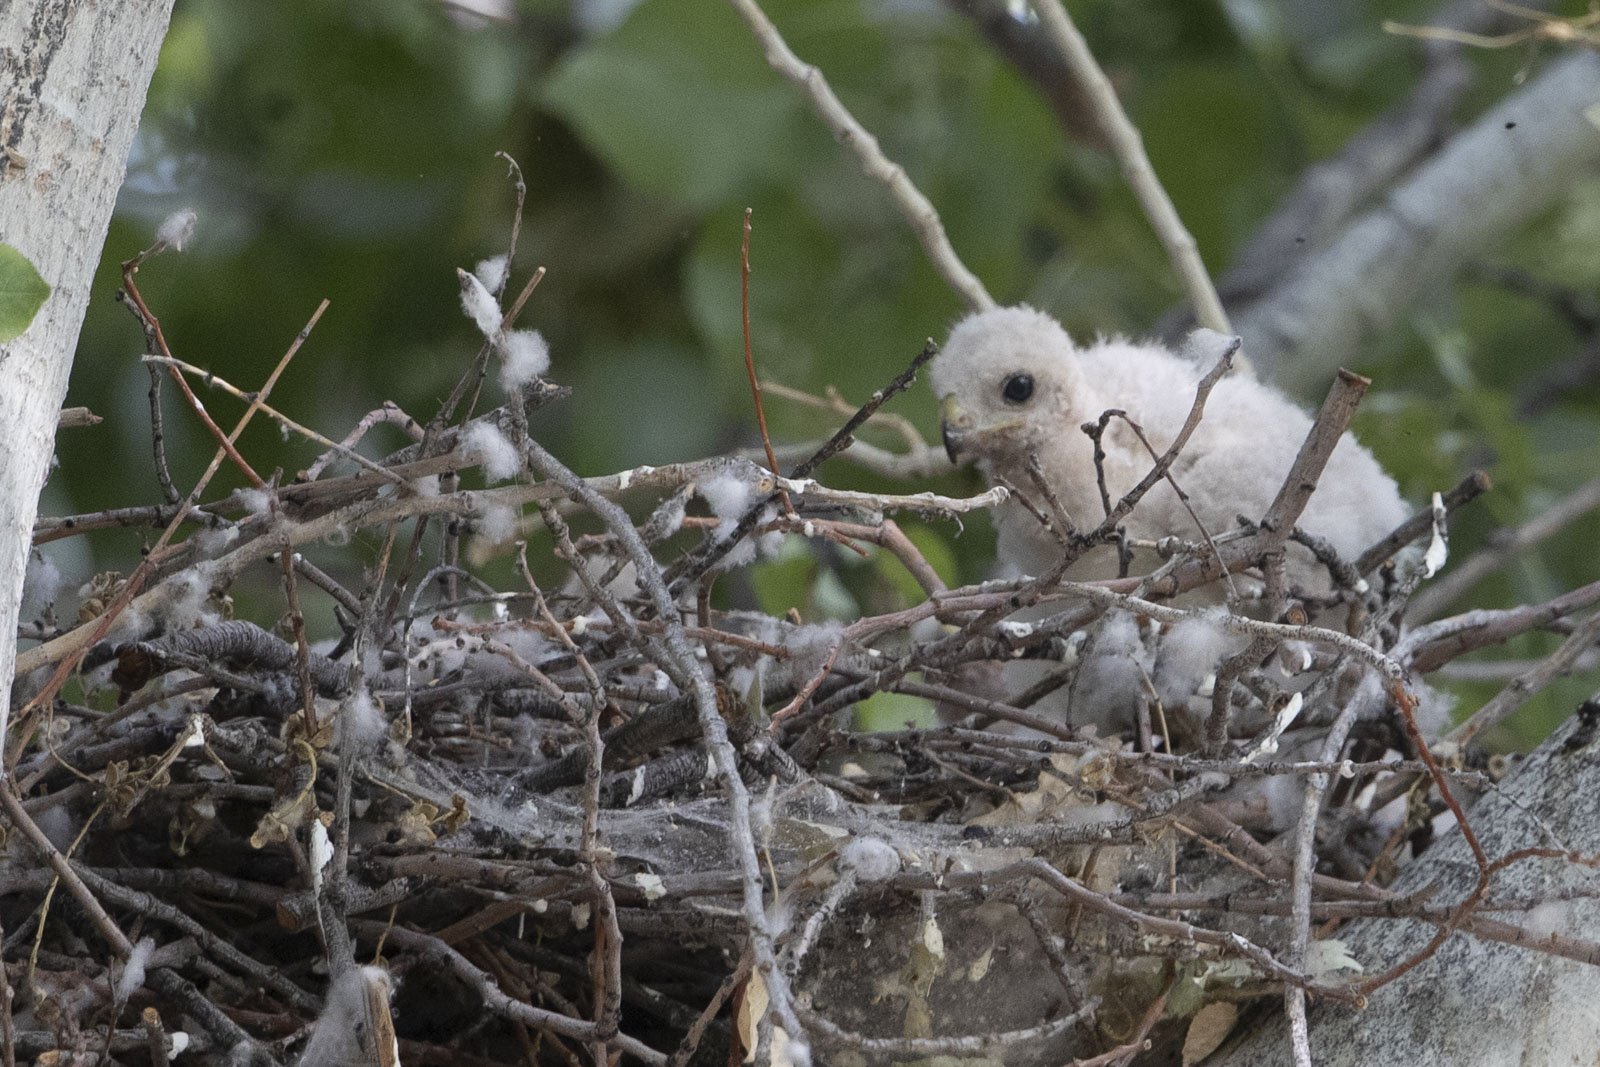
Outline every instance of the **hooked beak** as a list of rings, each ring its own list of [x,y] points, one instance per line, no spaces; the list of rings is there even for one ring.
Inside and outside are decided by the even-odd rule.
[[[958,464],[966,439],[973,429],[973,419],[960,408],[954,393],[944,397],[941,402],[941,433],[945,451],[952,464]]]

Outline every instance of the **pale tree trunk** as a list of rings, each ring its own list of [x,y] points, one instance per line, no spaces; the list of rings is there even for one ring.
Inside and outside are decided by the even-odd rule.
[[[7,721],[16,651],[15,634],[32,531],[80,328],[126,161],[171,12],[172,0],[8,0],[0,5],[0,215],[0,239],[25,255],[53,289],[28,331],[0,348],[0,615],[0,737]]]
[[[1587,957],[1600,927],[1600,878],[1592,868],[1560,859],[1528,858],[1495,874],[1488,896],[1491,901],[1547,900],[1531,912],[1481,911],[1481,918],[1524,928],[1527,948],[1458,932],[1431,958],[1373,995],[1365,1012],[1326,1004],[1310,1011],[1310,1046],[1315,1067],[1349,1067],[1409,1063],[1468,1067],[1539,1067],[1594,1062],[1600,1036],[1600,960],[1565,958],[1563,951]],[[1591,714],[1569,718],[1513,775],[1476,805],[1468,818],[1491,861],[1526,847],[1567,850],[1593,857],[1600,849],[1600,748]],[[1430,892],[1429,903],[1454,904],[1467,898],[1477,882],[1477,867],[1460,833],[1432,848],[1391,887],[1402,894]],[[1348,922],[1335,934],[1372,975],[1405,960],[1427,944],[1436,926],[1386,917]],[[1264,1067],[1291,1063],[1286,1022],[1280,1016],[1239,1048],[1206,1061],[1208,1067]]]

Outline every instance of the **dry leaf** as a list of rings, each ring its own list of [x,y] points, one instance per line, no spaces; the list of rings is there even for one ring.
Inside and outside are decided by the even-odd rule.
[[[280,803],[262,817],[250,839],[251,848],[260,849],[269,844],[286,841],[299,826],[303,825],[315,807],[314,792],[308,789]]]
[[[759,1023],[766,1013],[769,1001],[768,993],[759,970],[752,970],[740,1001],[736,1024],[738,1036],[745,1051],[743,1062],[748,1063],[754,1062],[757,1048]]]
[[[1182,1067],[1192,1067],[1202,1061],[1219,1047],[1233,1029],[1238,1017],[1238,1007],[1230,1002],[1213,1002],[1200,1009],[1194,1016],[1189,1026],[1182,1050]]]

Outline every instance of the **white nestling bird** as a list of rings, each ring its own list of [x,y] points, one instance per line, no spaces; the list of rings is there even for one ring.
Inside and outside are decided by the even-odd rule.
[[[1008,307],[974,313],[958,323],[931,367],[931,381],[942,402],[942,433],[952,460],[971,456],[990,483],[1006,483],[1029,496],[1043,515],[1052,513],[1029,471],[1030,458],[1078,533],[1093,530],[1106,518],[1091,439],[1081,428],[1111,409],[1121,410],[1144,430],[1149,449],[1123,418],[1110,419],[1102,436],[1105,487],[1113,505],[1147,474],[1180,432],[1193,406],[1198,385],[1231,340],[1209,331],[1197,332],[1180,355],[1159,344],[1102,339],[1080,348],[1053,318],[1030,307]],[[1279,392],[1242,373],[1221,377],[1208,397],[1201,420],[1169,471],[1195,515],[1166,480],[1154,485],[1121,524],[1134,541],[1203,540],[1196,517],[1212,538],[1235,527],[1239,516],[1255,522],[1265,517],[1313,422],[1308,414]],[[1195,724],[1210,706],[1209,688],[1221,661],[1244,647],[1243,640],[1200,618],[1164,633],[1148,632],[1127,615],[1113,612],[1089,632],[1069,684],[1041,700],[1033,710],[1113,734],[1132,726],[1141,694],[1153,685],[1169,717]],[[1409,515],[1395,484],[1366,449],[1347,433],[1337,444],[1297,525],[1329,542],[1343,560],[1352,561]],[[1043,574],[1062,556],[1062,542],[1014,498],[998,509],[998,577]],[[1055,670],[1049,662],[1023,660],[971,675],[973,688],[1017,694]],[[1323,594],[1333,585],[1325,567],[1302,545],[1285,548],[1288,589]],[[1117,575],[1114,546],[1092,549],[1066,572],[1069,579],[1087,580]],[[1214,586],[1186,595],[1189,604],[1219,603],[1222,591]],[[1159,560],[1149,551],[1137,553],[1131,574],[1148,573]],[[1041,618],[1050,611],[1041,607],[1019,613],[1016,622]],[[1240,590],[1261,583],[1235,577]]]
[[[1188,418],[1199,382],[1222,351],[1186,358],[1159,344],[1102,339],[1080,348],[1053,317],[1023,305],[975,312],[958,323],[931,367],[931,382],[942,403],[942,430],[950,458],[972,457],[989,482],[1005,482],[1029,495],[1048,514],[1028,472],[1029,457],[1036,455],[1042,475],[1079,532],[1092,530],[1105,519],[1091,439],[1080,427],[1117,408],[1139,425],[1158,454],[1168,448]],[[1232,373],[1217,382],[1205,405],[1203,418],[1169,471],[1211,536],[1234,528],[1237,515],[1259,521],[1273,501],[1313,421],[1309,415],[1281,393],[1247,375]],[[1399,525],[1409,514],[1394,482],[1365,448],[1347,433],[1338,443],[1297,525],[1326,539],[1347,562]],[[1012,500],[998,512],[999,560],[1004,573],[1038,575],[1060,557],[1060,542],[1032,515]],[[1134,539],[1200,539],[1202,534],[1170,483],[1156,483],[1127,517],[1123,528]],[[1113,504],[1151,470],[1155,460],[1124,419],[1112,418],[1103,435],[1105,482]],[[1286,574],[1291,585],[1321,591],[1330,585],[1324,569],[1301,546],[1290,545]],[[1078,579],[1114,575],[1114,552],[1102,547],[1068,572]]]

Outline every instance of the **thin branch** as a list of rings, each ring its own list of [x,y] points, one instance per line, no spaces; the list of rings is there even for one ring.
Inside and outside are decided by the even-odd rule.
[[[979,279],[961,261],[950,242],[935,207],[912,182],[904,169],[884,154],[876,138],[852,116],[832,90],[819,68],[802,61],[788,46],[773,23],[754,0],[730,0],[756,38],[770,66],[804,92],[816,112],[838,140],[853,151],[867,176],[883,184],[918,238],[936,271],[974,312],[997,306]]]
[[[37,851],[41,853],[71,894],[85,910],[102,936],[110,945],[118,957],[125,960],[133,950],[133,944],[106,912],[67,859],[29,816],[12,790],[12,782],[0,782],[0,805],[12,826],[23,834]]]
[[[277,380],[329,304],[325,299],[296,337],[268,380],[251,400],[249,406],[219,448],[181,506],[120,591],[99,618],[57,639],[28,651],[34,653],[53,646],[61,656],[44,661],[56,664],[56,669],[40,691],[24,705],[18,719],[24,718],[36,708],[52,700],[88,648],[105,637],[121,614],[132,604],[162,556],[162,551],[177,533],[228,455],[233,452],[233,445],[265,402]],[[137,271],[137,259],[124,266],[125,284],[145,315],[154,321],[132,284],[132,273]],[[6,735],[9,708],[0,704],[0,738]],[[24,656],[18,656],[15,670],[20,677],[24,672]],[[256,486],[264,484],[246,465],[245,469],[253,478]],[[4,761],[0,758],[0,779],[6,775]]]
[[[751,271],[750,250],[752,209],[748,208],[744,211],[740,257],[741,299],[741,319],[744,361],[761,439],[769,469],[775,476],[779,470],[768,430],[760,382],[757,376],[752,351],[749,291]],[[780,491],[785,513],[793,514],[793,506],[786,491]]]
[[[1579,656],[1600,640],[1600,612],[1596,612],[1581,623],[1558,649],[1533,669],[1519,676],[1446,736],[1446,740],[1465,745],[1484,731],[1504,721],[1529,699],[1558,678],[1569,673]]]
[[[1566,617],[1600,602],[1600,581],[1593,582],[1541,604],[1502,610],[1480,609],[1418,627],[1405,636],[1395,653],[1419,673],[1429,673],[1470,652],[1508,641],[1517,636],[1541,628],[1553,629]],[[1526,662],[1513,676],[1529,669],[1533,662]]]
[[[1327,772],[1316,772],[1306,777],[1303,788],[1302,808],[1292,843],[1293,869],[1291,884],[1292,912],[1288,966],[1303,970],[1311,936],[1312,880],[1316,865],[1316,833],[1319,815],[1331,778]],[[1312,1067],[1304,989],[1289,984],[1284,990],[1285,1008],[1290,1020],[1291,1039],[1297,1067]],[[1357,717],[1360,702],[1353,699],[1347,701],[1324,738],[1317,758],[1324,763],[1332,763],[1338,760]]]
[[[1263,520],[1270,542],[1280,545],[1288,538],[1315,489],[1322,471],[1348,427],[1365,392],[1371,383],[1370,379],[1341,368],[1290,470]]]
[[[1203,326],[1229,335],[1234,332],[1195,243],[1158,178],[1145,151],[1141,135],[1123,109],[1110,82],[1059,0],[1032,0],[1042,24],[1076,80],[1084,88],[1125,177],[1162,244]],[[1248,369],[1248,361],[1240,358],[1241,368]]]
[[[1420,510],[1380,541],[1362,553],[1353,565],[1358,576],[1369,573],[1410,543],[1427,534],[1433,529],[1435,520],[1432,506]],[[1447,514],[1452,514],[1457,510],[1492,488],[1492,482],[1486,472],[1474,471],[1441,497]]]
[[[1279,272],[1271,289],[1254,302],[1232,307],[1236,330],[1250,339],[1251,356],[1261,373],[1292,391],[1319,377],[1393,328],[1411,304],[1507,232],[1571,192],[1571,177],[1600,161],[1600,139],[1581,108],[1570,107],[1571,101],[1600,98],[1600,57],[1584,52],[1562,57],[1491,107],[1408,174],[1313,255]]]
[[[882,388],[878,390],[820,447],[791,471],[790,478],[805,479],[829,458],[856,445],[854,434],[863,425],[871,419],[888,400],[909,388],[915,382],[919,369],[937,354],[938,348],[930,338],[919,353],[903,371]]]

